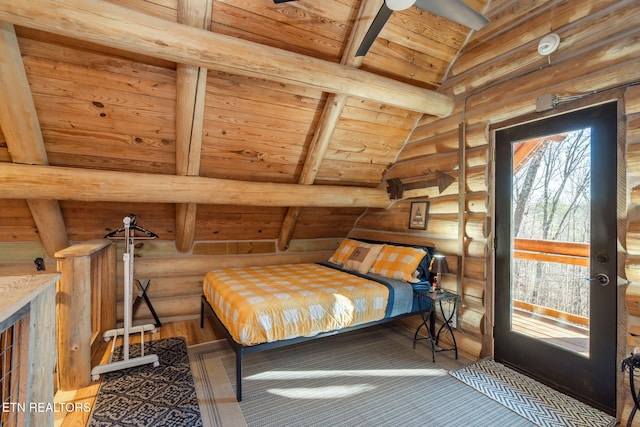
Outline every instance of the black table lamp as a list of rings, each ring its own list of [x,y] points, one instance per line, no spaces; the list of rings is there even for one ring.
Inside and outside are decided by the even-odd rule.
[[[445,256],[441,254],[436,254],[432,259],[429,267],[429,271],[436,274],[435,281],[435,292],[442,292],[441,283],[441,277],[443,273],[448,273],[448,267]]]

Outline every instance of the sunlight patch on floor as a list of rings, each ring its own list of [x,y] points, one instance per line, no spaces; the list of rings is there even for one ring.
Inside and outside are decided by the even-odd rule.
[[[246,377],[245,380],[280,380],[303,379],[331,378],[350,377],[438,377],[447,375],[447,371],[441,368],[436,369],[401,369],[355,370],[320,370],[298,371],[268,371]]]
[[[353,396],[374,390],[377,387],[369,384],[361,384],[357,385],[330,386],[324,387],[302,388],[290,388],[286,389],[280,388],[276,388],[268,389],[267,392],[279,396],[292,399],[330,399],[343,398]]]

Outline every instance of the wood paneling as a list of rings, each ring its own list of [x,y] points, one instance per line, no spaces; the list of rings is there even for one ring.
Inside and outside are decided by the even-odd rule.
[[[214,3],[212,30],[218,32],[276,47],[284,48],[296,52],[329,60],[338,61],[343,49],[343,44],[353,23],[355,9],[351,4],[334,0],[328,0],[318,4],[314,2],[305,2],[275,5],[271,2],[263,2],[246,11],[238,2],[223,0]],[[260,22],[260,30],[256,31],[256,22]],[[298,25],[290,25],[293,20]]]
[[[271,239],[277,238],[284,214],[284,208],[264,208],[260,207],[250,208],[234,206],[208,205],[201,205],[199,208],[196,231],[196,240],[238,240]]]
[[[124,50],[125,46],[101,46],[102,40],[49,33],[36,29],[17,26],[19,45],[41,125],[46,151],[51,165],[83,168],[163,174],[176,174],[176,62]],[[209,177],[289,183],[297,182],[327,96],[320,88],[274,80],[250,74],[240,75],[229,69],[209,70],[200,175]],[[347,40],[353,28],[361,1],[355,0],[300,1],[277,5],[270,2],[244,2],[227,0],[213,2],[211,25],[212,31],[336,63],[347,53]],[[339,118],[324,159],[319,162],[317,183],[344,184],[371,187],[378,186],[421,114],[373,101],[350,97]],[[368,67],[379,74],[427,88],[436,88],[448,64],[464,41],[467,31],[456,25],[443,32],[444,26],[434,31],[420,21],[436,19],[439,26],[447,21],[412,9],[395,15],[371,54]],[[70,240],[77,241],[99,238],[118,225],[127,213],[136,213],[141,222],[167,240],[175,239],[175,210],[168,204],[130,202],[60,202]],[[281,208],[236,208],[199,205],[195,239],[250,241],[273,238],[284,216]],[[364,209],[303,208],[294,239],[345,237]],[[40,240],[23,202],[3,201],[0,242]],[[178,22],[177,1],[142,1],[112,0],[117,4],[172,24]],[[0,141],[0,160],[9,161],[5,145]],[[472,6],[481,11],[485,1],[473,1]],[[394,91],[393,99],[403,97],[405,91]],[[164,246],[156,254],[169,252]]]
[[[5,53],[0,59],[0,91],[8,102],[0,103],[0,122],[5,130],[6,142],[11,161],[15,163],[43,165],[49,165],[39,119],[23,62],[17,36],[14,27],[7,23],[0,23],[0,49]],[[56,251],[68,246],[68,238],[64,221],[58,201],[54,199],[42,200],[34,200],[25,192],[29,209],[47,254],[51,256]]]
[[[0,210],[0,242],[40,242],[40,238],[32,218],[27,204],[25,200],[10,199],[6,199],[1,201],[2,207]]]

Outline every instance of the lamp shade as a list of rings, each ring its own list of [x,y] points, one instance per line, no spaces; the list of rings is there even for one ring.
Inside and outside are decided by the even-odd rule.
[[[385,0],[386,7],[393,11],[402,10],[408,9],[410,7],[414,4],[416,0]]]
[[[439,254],[434,256],[429,267],[429,271],[433,273],[448,273],[448,266],[446,260],[446,256]]]

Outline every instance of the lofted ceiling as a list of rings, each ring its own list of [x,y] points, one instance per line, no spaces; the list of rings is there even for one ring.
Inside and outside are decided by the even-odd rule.
[[[347,75],[335,84],[365,93],[369,74],[385,78],[370,84],[388,88],[387,100],[331,93],[326,88],[330,83],[315,84],[314,76],[305,76],[306,84],[297,84],[287,76],[250,64],[241,71],[235,66],[208,67],[206,79],[197,64],[178,65],[166,55],[128,48],[138,41],[133,37],[110,34],[110,40],[87,37],[90,27],[51,23],[46,14],[47,4],[55,14],[57,1],[37,0],[31,16],[20,17],[7,6],[4,17],[11,16],[17,38],[46,153],[45,161],[20,161],[5,128],[0,135],[0,161],[43,164],[87,170],[121,171],[163,175],[188,175],[237,181],[350,186],[382,189],[383,176],[397,158],[424,111],[393,105],[394,98],[403,98],[416,87],[416,98],[438,89],[472,30],[415,7],[394,12],[365,57],[353,58],[353,50],[383,1],[379,0],[304,0],[275,4],[270,0],[114,0],[104,3],[107,16],[112,3],[164,21],[202,27],[215,33],[297,54],[295,60],[334,64],[362,70],[365,74]],[[198,209],[196,239],[252,237],[272,238],[293,233],[300,214],[282,202],[259,210],[236,201],[217,209],[202,204]],[[60,196],[63,219],[71,240],[100,237],[106,228],[77,225],[83,219],[89,223],[107,221],[106,215],[136,207],[151,220],[156,215],[171,216],[173,222],[161,225],[160,234],[171,240],[178,233],[189,206],[153,205],[110,204],[106,194],[102,203],[91,204]],[[316,211],[316,215],[345,215],[352,224],[363,209],[346,206]],[[345,234],[346,224],[328,233],[310,225],[310,231],[298,228],[297,237],[319,237]],[[231,234],[223,232],[224,224],[242,222],[243,216],[251,226]],[[173,48],[172,57],[199,55],[194,46],[185,45],[183,50]],[[264,56],[256,49],[247,61],[270,61],[271,51],[264,47]],[[468,5],[483,14],[488,0],[465,0]],[[13,199],[4,204],[19,212],[26,210],[25,200]],[[59,2],[71,10],[83,8],[83,0]],[[30,240],[17,230],[11,237],[5,233],[2,240]],[[251,218],[259,212],[269,220],[257,226]],[[210,42],[208,49],[215,55],[220,46]],[[0,122],[4,128],[14,124],[6,120]],[[24,229],[35,228],[26,219]],[[397,81],[405,86],[384,86]],[[139,202],[146,202],[141,191]]]

